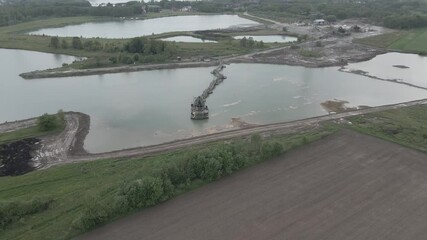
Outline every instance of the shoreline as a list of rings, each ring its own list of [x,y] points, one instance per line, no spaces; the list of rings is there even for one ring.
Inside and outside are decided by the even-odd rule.
[[[280,65],[297,66],[311,68],[336,67],[343,67],[350,63],[367,61],[372,59],[379,55],[388,52],[386,51],[377,51],[375,52],[367,53],[366,55],[349,57],[344,62],[333,59],[328,59],[325,61],[317,61],[320,59],[313,59],[314,61],[305,61],[301,59],[289,58],[284,57],[280,59],[264,59],[256,57],[256,55],[265,53],[263,52],[257,52],[239,56],[226,58],[219,60],[214,60],[207,62],[196,61],[192,62],[180,62],[156,64],[136,65],[130,65],[102,68],[79,69],[65,70],[60,70],[58,71],[54,69],[43,70],[39,70],[23,73],[18,75],[27,80],[50,78],[75,77],[120,73],[170,69],[188,68],[203,67],[210,67],[219,65],[222,60],[225,64],[240,63],[269,64]],[[286,46],[275,49],[270,49],[266,51],[279,51],[290,47]]]
[[[237,129],[199,136],[181,139],[154,145],[136,147],[98,153],[89,153],[84,148],[84,141],[90,129],[90,116],[86,114],[78,112],[66,112],[66,128],[60,133],[55,135],[40,137],[40,146],[34,153],[30,163],[35,170],[44,169],[57,165],[77,162],[98,160],[105,159],[118,159],[140,157],[146,157],[177,150],[218,141],[224,141],[235,138],[243,138],[255,134],[272,135],[292,133],[316,127],[323,122],[332,121],[352,116],[384,111],[394,109],[418,105],[427,105],[427,99],[421,99],[412,101],[373,107],[361,108],[340,113],[333,113],[299,120],[269,124],[245,126]],[[32,121],[32,119],[27,119],[16,122],[21,122]],[[2,123],[0,127],[5,125],[11,123]]]

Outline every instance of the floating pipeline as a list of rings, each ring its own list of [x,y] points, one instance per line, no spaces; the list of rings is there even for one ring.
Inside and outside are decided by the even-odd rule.
[[[198,120],[208,119],[209,117],[209,110],[205,103],[210,94],[212,94],[216,86],[223,82],[226,77],[221,72],[225,67],[226,66],[221,63],[220,65],[211,72],[211,74],[213,74],[215,78],[203,92],[200,96],[196,97],[191,105],[191,119]]]

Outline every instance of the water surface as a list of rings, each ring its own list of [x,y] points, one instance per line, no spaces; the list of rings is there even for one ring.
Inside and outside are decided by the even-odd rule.
[[[181,42],[198,43],[217,43],[217,41],[207,40],[205,40],[198,38],[190,36],[174,36],[176,37],[171,37],[162,39],[160,40],[169,41]]]
[[[106,75],[33,80],[24,80],[17,75],[22,72],[59,66],[63,63],[73,61],[73,57],[17,50],[8,50],[0,49],[0,70],[2,74],[0,81],[0,122],[33,117],[46,113],[54,113],[59,109],[82,112],[91,115],[91,128],[84,147],[91,152],[100,152],[153,144],[224,130],[231,128],[231,118],[238,117],[250,123],[269,123],[287,121],[327,114],[320,105],[323,101],[337,99],[350,101],[350,106],[365,105],[374,106],[418,99],[427,98],[427,91],[399,84],[375,80],[358,75],[340,72],[335,68],[321,68],[317,69],[300,67],[260,64],[231,64],[223,72],[228,78],[216,88],[214,94],[209,97],[207,103],[210,109],[210,119],[205,121],[190,121],[190,102],[206,88],[212,79],[211,68],[195,68],[111,74]]]
[[[252,37],[254,41],[262,41],[268,43],[272,43],[276,42],[281,43],[293,42],[297,41],[297,39],[296,37],[281,35],[243,35],[241,36],[236,36],[233,38],[238,39],[243,39],[244,37],[248,38]]]
[[[346,68],[354,70],[361,70],[369,73],[370,75],[385,79],[393,79],[409,83],[427,88],[427,57],[420,56],[415,54],[408,54],[392,52],[393,53],[387,53],[376,57],[369,61],[349,64]],[[396,67],[400,65],[405,67],[404,68]]]
[[[140,36],[144,36],[169,32],[221,29],[239,25],[244,26],[259,25],[255,22],[235,15],[191,15],[189,16],[178,16],[158,18],[142,20],[126,20],[120,21],[98,22],[87,23],[56,28],[47,28],[38,30],[30,33],[31,34],[55,36],[66,36],[70,37],[75,36],[79,36],[91,38],[95,37],[108,38],[130,38]]]

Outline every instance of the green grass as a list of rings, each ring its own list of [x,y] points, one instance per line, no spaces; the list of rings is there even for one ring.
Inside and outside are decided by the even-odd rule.
[[[427,152],[427,127],[426,123],[427,115],[427,105],[416,106],[403,108],[376,113],[369,114],[362,116],[355,116],[348,119],[353,123],[351,127],[353,129],[366,134],[372,135],[409,147],[425,152]]]
[[[65,120],[59,120],[64,118],[60,118],[58,114],[56,114],[56,124],[54,128],[47,131],[43,131],[38,125],[26,128],[20,129],[20,130],[3,133],[0,133],[0,145],[6,143],[13,141],[29,138],[45,136],[58,133],[64,130],[65,126]]]
[[[170,153],[146,158],[122,160],[102,160],[57,166],[44,170],[36,171],[21,176],[0,178],[0,201],[29,201],[35,198],[52,199],[53,201],[47,210],[27,216],[9,225],[2,232],[0,229],[0,239],[30,239],[34,240],[41,239],[69,239],[81,232],[73,227],[75,222],[81,215],[88,203],[96,199],[101,199],[104,204],[113,206],[119,190],[123,183],[132,181],[143,176],[148,176],[165,167],[171,166],[191,155],[197,154],[208,149],[212,150],[223,144],[222,142],[208,144]],[[321,138],[336,131],[336,128],[323,127],[314,130],[298,134],[276,137],[271,139],[283,145],[283,152]],[[174,196],[208,183],[206,181],[198,180],[189,183],[175,189]],[[246,160],[248,167],[262,160],[255,155]],[[250,144],[240,143],[245,150]],[[117,215],[110,218],[110,221],[121,216]],[[234,140],[238,143],[245,140]]]
[[[402,31],[384,34],[376,36],[356,40],[356,42],[373,46],[381,48],[386,48],[388,49],[401,51],[414,53],[418,53],[427,52],[427,28],[421,29],[416,29],[408,31]]]
[[[65,125],[63,123],[62,125],[57,127],[56,129],[48,131],[41,131],[38,126],[31,127],[11,132],[4,133],[0,134],[0,145],[6,143],[27,138],[39,137],[54,134],[60,132],[64,129]]]

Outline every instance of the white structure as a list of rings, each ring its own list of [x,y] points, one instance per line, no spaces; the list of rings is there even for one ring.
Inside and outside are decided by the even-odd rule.
[[[322,19],[316,19],[315,21],[314,19],[314,24],[317,25],[325,25],[327,23],[326,20]]]

